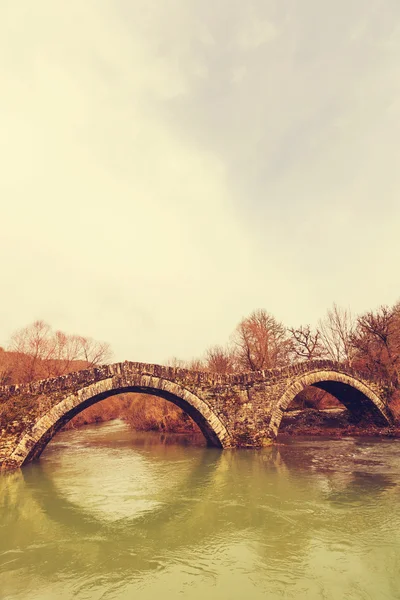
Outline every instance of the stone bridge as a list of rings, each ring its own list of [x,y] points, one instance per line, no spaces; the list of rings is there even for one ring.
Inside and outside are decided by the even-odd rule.
[[[38,457],[51,439],[68,421],[85,408],[112,395],[134,392],[156,395],[174,403],[188,413],[199,426],[209,445],[221,448],[265,446],[276,437],[284,413],[297,395],[307,387],[314,386],[333,394],[350,412],[356,421],[366,418],[379,426],[390,425],[393,419],[385,400],[384,390],[375,382],[365,380],[356,372],[339,364],[325,360],[306,362],[279,369],[228,375],[222,375],[157,365],[129,362],[107,365],[29,384],[0,387],[0,466],[9,469],[18,468]]]

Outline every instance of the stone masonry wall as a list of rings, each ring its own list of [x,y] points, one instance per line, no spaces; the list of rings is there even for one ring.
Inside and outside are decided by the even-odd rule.
[[[318,385],[318,378],[334,381],[347,391],[340,400],[352,407],[352,403],[361,405],[378,419],[390,422],[391,417],[383,397],[384,392],[377,383],[363,379],[355,372],[330,361],[309,361],[281,369],[229,375],[221,375],[163,366],[129,362],[107,365],[25,385],[0,387],[0,464],[6,464],[17,447],[22,444],[21,457],[25,447],[31,452],[39,433],[39,424],[43,430],[48,422],[49,434],[44,436],[42,444],[47,443],[54,412],[56,406],[61,424],[66,409],[78,411],[91,401],[82,395],[83,389],[102,383],[98,388],[103,397],[119,391],[130,389],[135,391],[155,393],[173,401],[202,423],[206,437],[224,447],[259,447],[267,443],[276,436],[282,414],[291,399],[291,393],[296,394],[307,385]],[[354,400],[347,390],[354,390]],[[366,398],[366,403],[361,402],[361,398]]]

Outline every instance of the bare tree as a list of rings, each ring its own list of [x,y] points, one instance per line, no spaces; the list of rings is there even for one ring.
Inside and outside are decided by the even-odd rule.
[[[195,358],[187,362],[185,368],[195,371],[197,371],[201,372],[206,370],[206,367],[204,363],[201,359],[197,359]]]
[[[23,382],[30,382],[39,378],[63,375],[76,368],[89,367],[107,362],[111,356],[110,344],[99,342],[87,337],[66,334],[60,331],[53,332],[50,326],[43,321],[39,320],[13,334],[8,349],[14,354],[16,366],[15,370],[18,381]]]
[[[61,371],[60,374],[69,372],[71,368],[72,363],[83,358],[80,354],[81,338],[75,335],[68,335],[61,331],[56,331],[54,335],[54,358],[57,362]]]
[[[42,362],[51,358],[52,347],[51,338],[51,329],[49,325],[41,320],[37,320],[32,324],[19,330],[13,334],[10,344],[10,350],[17,355],[18,370],[23,373],[23,381],[28,382],[32,381],[41,375],[40,369]]]
[[[187,368],[187,364],[185,360],[180,359],[175,356],[173,356],[165,361],[164,364],[169,367],[176,368]]]
[[[10,384],[12,381],[12,375],[13,371],[12,364],[12,360],[10,354],[6,352],[3,348],[0,347],[0,386]]]
[[[87,363],[89,367],[105,363],[109,360],[112,354],[111,349],[109,344],[105,342],[99,342],[91,338],[80,336],[78,336],[76,341],[79,351],[79,358]]]
[[[241,369],[254,371],[256,370],[273,368],[283,366],[289,362],[289,357],[291,346],[291,341],[288,337],[286,328],[265,310],[261,309],[255,311],[248,317],[242,320],[237,327],[233,337],[233,342],[235,346],[236,352],[235,352],[238,364]]]
[[[318,359],[324,357],[327,353],[323,345],[321,338],[321,333],[318,329],[313,332],[310,326],[306,325],[298,328],[290,328],[289,331],[292,337],[292,350],[296,361],[297,360],[309,360]]]
[[[226,374],[234,372],[234,355],[232,351],[228,349],[224,349],[222,346],[216,345],[209,348],[206,352],[206,366],[207,370],[213,372],[221,374]]]
[[[360,366],[376,377],[388,380],[393,387],[399,387],[400,351],[400,315],[399,304],[391,308],[382,305],[376,312],[370,311],[360,316],[357,321],[357,326],[352,336],[352,342],[356,358]]]
[[[329,357],[335,361],[351,364],[353,352],[353,348],[351,340],[355,326],[355,322],[351,312],[347,309],[339,308],[335,303],[332,309],[328,310],[326,317],[319,322],[319,329],[322,342]]]

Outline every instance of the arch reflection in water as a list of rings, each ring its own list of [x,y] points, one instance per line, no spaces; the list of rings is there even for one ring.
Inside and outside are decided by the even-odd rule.
[[[208,448],[161,444],[157,435],[133,434],[118,424],[60,434],[59,441],[49,446],[40,463],[30,465],[26,470],[0,477],[1,499],[0,553],[2,564],[0,584],[9,598],[24,598],[27,589],[37,590],[40,598],[61,597],[128,597],[140,591],[140,597],[149,598],[163,588],[166,595],[171,598],[183,588],[189,597],[197,598],[206,593],[223,598],[240,598],[246,593],[258,598],[290,590],[299,597],[306,584],[312,598],[331,586],[330,578],[337,568],[337,556],[350,561],[343,580],[334,585],[336,594],[350,589],[354,556],[360,557],[365,573],[362,585],[381,586],[389,593],[390,587],[387,572],[394,560],[390,551],[376,561],[375,580],[371,581],[370,552],[363,548],[368,532],[366,517],[375,537],[384,512],[387,524],[378,533],[383,543],[399,548],[399,516],[395,509],[395,494],[400,478],[398,467],[389,460],[383,468],[384,448],[350,440],[330,442],[322,440],[285,444],[258,451],[229,451],[222,453]],[[324,569],[315,568],[316,548],[325,555]],[[360,473],[365,473],[355,512],[351,497],[360,491]],[[333,462],[334,452],[347,458]],[[395,443],[391,450],[400,455]]]

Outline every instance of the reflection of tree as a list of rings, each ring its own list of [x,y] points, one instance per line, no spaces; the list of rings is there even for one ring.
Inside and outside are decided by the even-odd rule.
[[[328,495],[328,499],[333,503],[338,505],[351,504],[357,504],[366,505],[371,499],[375,500],[376,496],[396,486],[391,477],[385,474],[373,473],[368,473],[360,471],[353,471],[347,485],[342,489],[334,490]]]
[[[276,569],[295,563],[299,569],[306,564],[312,541],[331,529],[361,531],[365,524],[365,507],[368,506],[370,523],[374,524],[381,515],[382,507],[374,508],[374,501],[394,485],[389,475],[375,476],[352,468],[354,461],[345,463],[343,456],[348,456],[356,444],[351,440],[332,444],[319,441],[275,446],[258,451],[226,451],[221,453],[212,449],[197,448],[188,453],[185,447],[154,446],[150,444],[135,451],[147,456],[150,468],[158,463],[178,473],[175,481],[180,482],[164,495],[162,503],[139,517],[125,517],[111,522],[97,517],[84,506],[70,501],[60,485],[60,472],[55,459],[31,465],[24,470],[0,478],[0,502],[3,509],[0,524],[0,555],[10,549],[18,548],[23,551],[15,557],[15,569],[27,571],[34,565],[39,577],[50,577],[53,561],[67,566],[71,572],[86,573],[91,577],[110,576],[118,573],[133,577],[165,567],[186,554],[196,556],[205,549],[213,546],[222,548],[241,543],[250,544],[253,552],[264,567],[271,565]],[[354,502],[351,526],[346,523]],[[101,485],[102,472],[96,477]]]
[[[280,549],[284,552],[283,530],[287,528],[288,521],[279,517],[280,498],[271,492],[285,471],[278,449],[274,448],[259,452],[243,453],[233,451],[222,453],[209,449],[200,449],[188,476],[163,504],[138,518],[124,518],[112,523],[103,521],[62,495],[44,461],[28,467],[8,484],[8,521],[5,539],[7,545],[24,547],[25,551],[18,559],[18,569],[35,563],[39,571],[46,568],[41,555],[52,538],[69,540],[55,549],[62,560],[76,562],[94,570],[96,563],[103,570],[108,568],[99,560],[105,554],[118,556],[118,569],[130,568],[133,572],[157,568],[158,559],[167,562],[173,553],[211,543],[217,538],[228,540],[248,530],[264,539],[272,536],[281,538]],[[39,538],[42,542],[33,548],[30,540]],[[286,495],[290,495],[290,484],[288,479]],[[74,546],[79,538],[79,550]],[[71,542],[75,548],[71,557]],[[126,548],[134,549],[134,556]],[[303,543],[299,540],[299,553]],[[21,504],[16,498],[24,499]]]
[[[279,446],[280,452],[287,464],[291,464],[291,472],[293,477],[303,479],[305,474],[313,474],[313,479],[318,485],[324,500],[338,507],[353,504],[361,508],[361,515],[363,515],[363,508],[368,507],[386,492],[390,491],[396,487],[393,477],[389,472],[381,473],[382,461],[390,460],[390,452],[387,456],[379,457],[373,452],[367,442],[360,438],[346,438],[333,441],[320,439],[316,440],[311,439],[303,441],[298,439]]]

